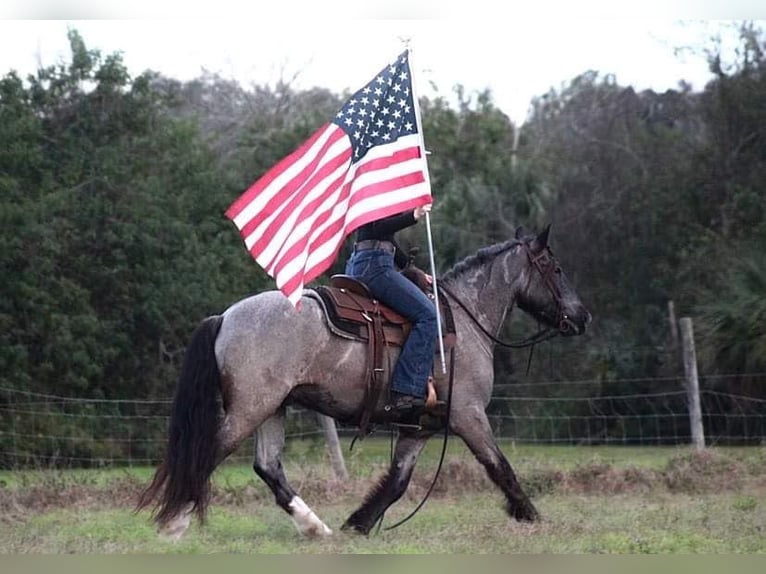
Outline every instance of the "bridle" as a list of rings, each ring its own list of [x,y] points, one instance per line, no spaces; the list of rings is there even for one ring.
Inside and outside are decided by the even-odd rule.
[[[520,242],[531,265],[539,272],[543,282],[556,303],[557,308],[555,322],[558,328],[557,330],[547,327],[542,329],[530,337],[517,341],[508,342],[500,340],[487,330],[462,300],[442,284],[437,287],[442,290],[461,307],[472,321],[481,331],[485,335],[497,345],[508,348],[525,348],[552,338],[561,333],[566,333],[574,327],[567,315],[563,313],[563,300],[560,290],[555,282],[554,275],[560,268],[549,247],[545,247],[538,255],[534,255],[527,242]],[[527,285],[527,289],[531,280],[530,275]]]
[[[556,273],[560,272],[561,268],[551,250],[547,245],[538,255],[534,255],[529,247],[528,243],[522,243],[523,247],[530,262],[539,272],[544,284],[550,293],[556,303],[556,321],[559,333],[564,334],[574,328],[574,325],[567,315],[563,312],[563,298],[554,277]]]

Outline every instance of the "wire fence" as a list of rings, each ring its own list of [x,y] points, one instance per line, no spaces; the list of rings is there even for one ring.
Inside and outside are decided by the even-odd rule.
[[[641,445],[685,444],[691,441],[687,395],[681,378],[639,379],[573,381],[544,381],[496,386],[487,412],[496,436],[531,444],[608,444]],[[139,466],[156,464],[162,456],[171,400],[111,400],[65,397],[0,387],[0,467],[7,468],[66,466]],[[726,445],[766,444],[766,399],[722,388],[719,377],[700,377],[702,413],[707,444]],[[287,408],[286,433],[288,440],[301,439],[323,440],[323,432],[313,412],[298,408]],[[750,382],[744,389],[761,387],[766,381],[766,374],[743,375]],[[619,389],[643,384],[648,387],[663,387],[664,391],[623,393]],[[356,429],[339,427],[340,433],[351,433]],[[237,457],[248,458],[250,454],[243,450]]]

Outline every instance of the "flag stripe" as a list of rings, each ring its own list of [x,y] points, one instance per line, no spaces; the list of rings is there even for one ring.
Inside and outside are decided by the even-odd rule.
[[[258,199],[259,194],[268,186],[297,163],[299,164],[303,158],[312,156],[311,151],[318,140],[328,136],[330,132],[327,128],[334,127],[328,123],[318,130],[305,142],[300,147],[269,170],[258,180],[231,205],[226,212],[226,216],[236,222],[242,211]],[[262,198],[267,201],[271,196]]]
[[[352,166],[345,179],[352,181],[357,187],[365,182],[371,185],[379,182],[380,178],[387,178],[383,181],[390,180],[392,176],[400,176],[400,170],[412,171],[417,168],[422,174],[422,165],[419,157],[419,150],[412,151],[409,146],[402,150],[398,149],[402,144],[398,142],[387,146],[389,153],[383,156],[370,158],[369,163],[360,163]],[[294,222],[290,229],[291,235],[287,239],[282,234],[276,242],[281,245],[283,251],[289,249],[295,241],[299,239],[307,225],[304,221]],[[322,211],[329,209],[337,211],[342,215],[348,208],[348,203],[344,203],[349,193],[354,188],[350,188],[340,195],[334,197],[333,201],[329,200],[318,209]],[[271,252],[255,259],[271,273],[274,260]],[[408,160],[392,165],[392,158],[398,158]],[[357,178],[356,175],[362,167],[365,176]],[[412,156],[416,156],[415,165],[410,164]],[[372,171],[367,166],[382,168]],[[408,143],[405,138],[399,138],[404,140],[404,144]],[[316,227],[315,223],[312,227]]]
[[[348,154],[343,154],[323,166],[292,198],[285,202],[284,207],[272,217],[253,230],[248,226],[242,231],[246,236],[246,240],[252,253],[263,254],[264,261],[258,261],[263,265],[267,265],[274,256],[276,252],[294,231],[294,226],[318,208],[327,197],[337,186],[337,181],[342,180],[348,169]]]
[[[375,158],[350,173],[353,184],[344,190],[331,207],[342,217],[348,212],[353,204],[370,197],[399,189],[403,193],[407,193],[403,188],[416,184],[421,184],[425,181],[420,163],[419,150],[408,147],[398,151],[395,144],[390,144],[394,149],[390,156]],[[308,226],[302,221],[299,227],[293,230],[293,239],[298,242],[298,250],[291,246],[279,257],[292,259],[302,252],[306,245],[306,241],[303,237],[304,231]],[[316,214],[309,229],[321,229],[321,225],[326,222],[327,216],[319,218]],[[266,269],[270,273],[279,273],[286,263],[277,262],[276,265],[271,265]],[[346,221],[336,219],[336,224],[345,227],[345,235],[351,232]],[[411,165],[408,160],[414,156],[418,161],[416,166]],[[355,177],[362,170],[368,177]],[[406,206],[397,205],[394,209],[406,209]],[[344,200],[352,193],[348,205]],[[408,173],[398,173],[402,169],[407,169]],[[397,159],[406,160],[395,163]],[[398,211],[389,211],[389,215]],[[423,205],[423,200],[416,205]],[[286,240],[285,245],[290,245]],[[365,183],[369,184],[361,187]]]
[[[257,213],[241,228],[241,232],[246,238],[256,233],[258,237],[272,234],[276,224],[281,225],[297,205],[321,183],[323,179],[342,166],[347,166],[350,161],[351,150],[345,135],[341,130],[337,130],[342,139],[335,138],[319,151],[323,154],[306,167],[282,189]]]

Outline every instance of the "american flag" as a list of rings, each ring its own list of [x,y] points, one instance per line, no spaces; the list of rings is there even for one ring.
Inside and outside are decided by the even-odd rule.
[[[431,199],[427,170],[409,64],[409,52],[405,51],[348,100],[331,121],[324,125],[296,150],[264,174],[227,209],[226,215],[237,226],[251,255],[276,282],[277,287],[298,307],[303,287],[331,266],[346,236],[365,223],[429,203]]]

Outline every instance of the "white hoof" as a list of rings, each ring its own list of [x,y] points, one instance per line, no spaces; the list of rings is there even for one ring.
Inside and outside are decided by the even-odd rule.
[[[299,532],[306,537],[315,538],[326,537],[332,535],[332,530],[317,517],[317,516],[300,497],[296,496],[289,504],[290,512],[293,520]]]

